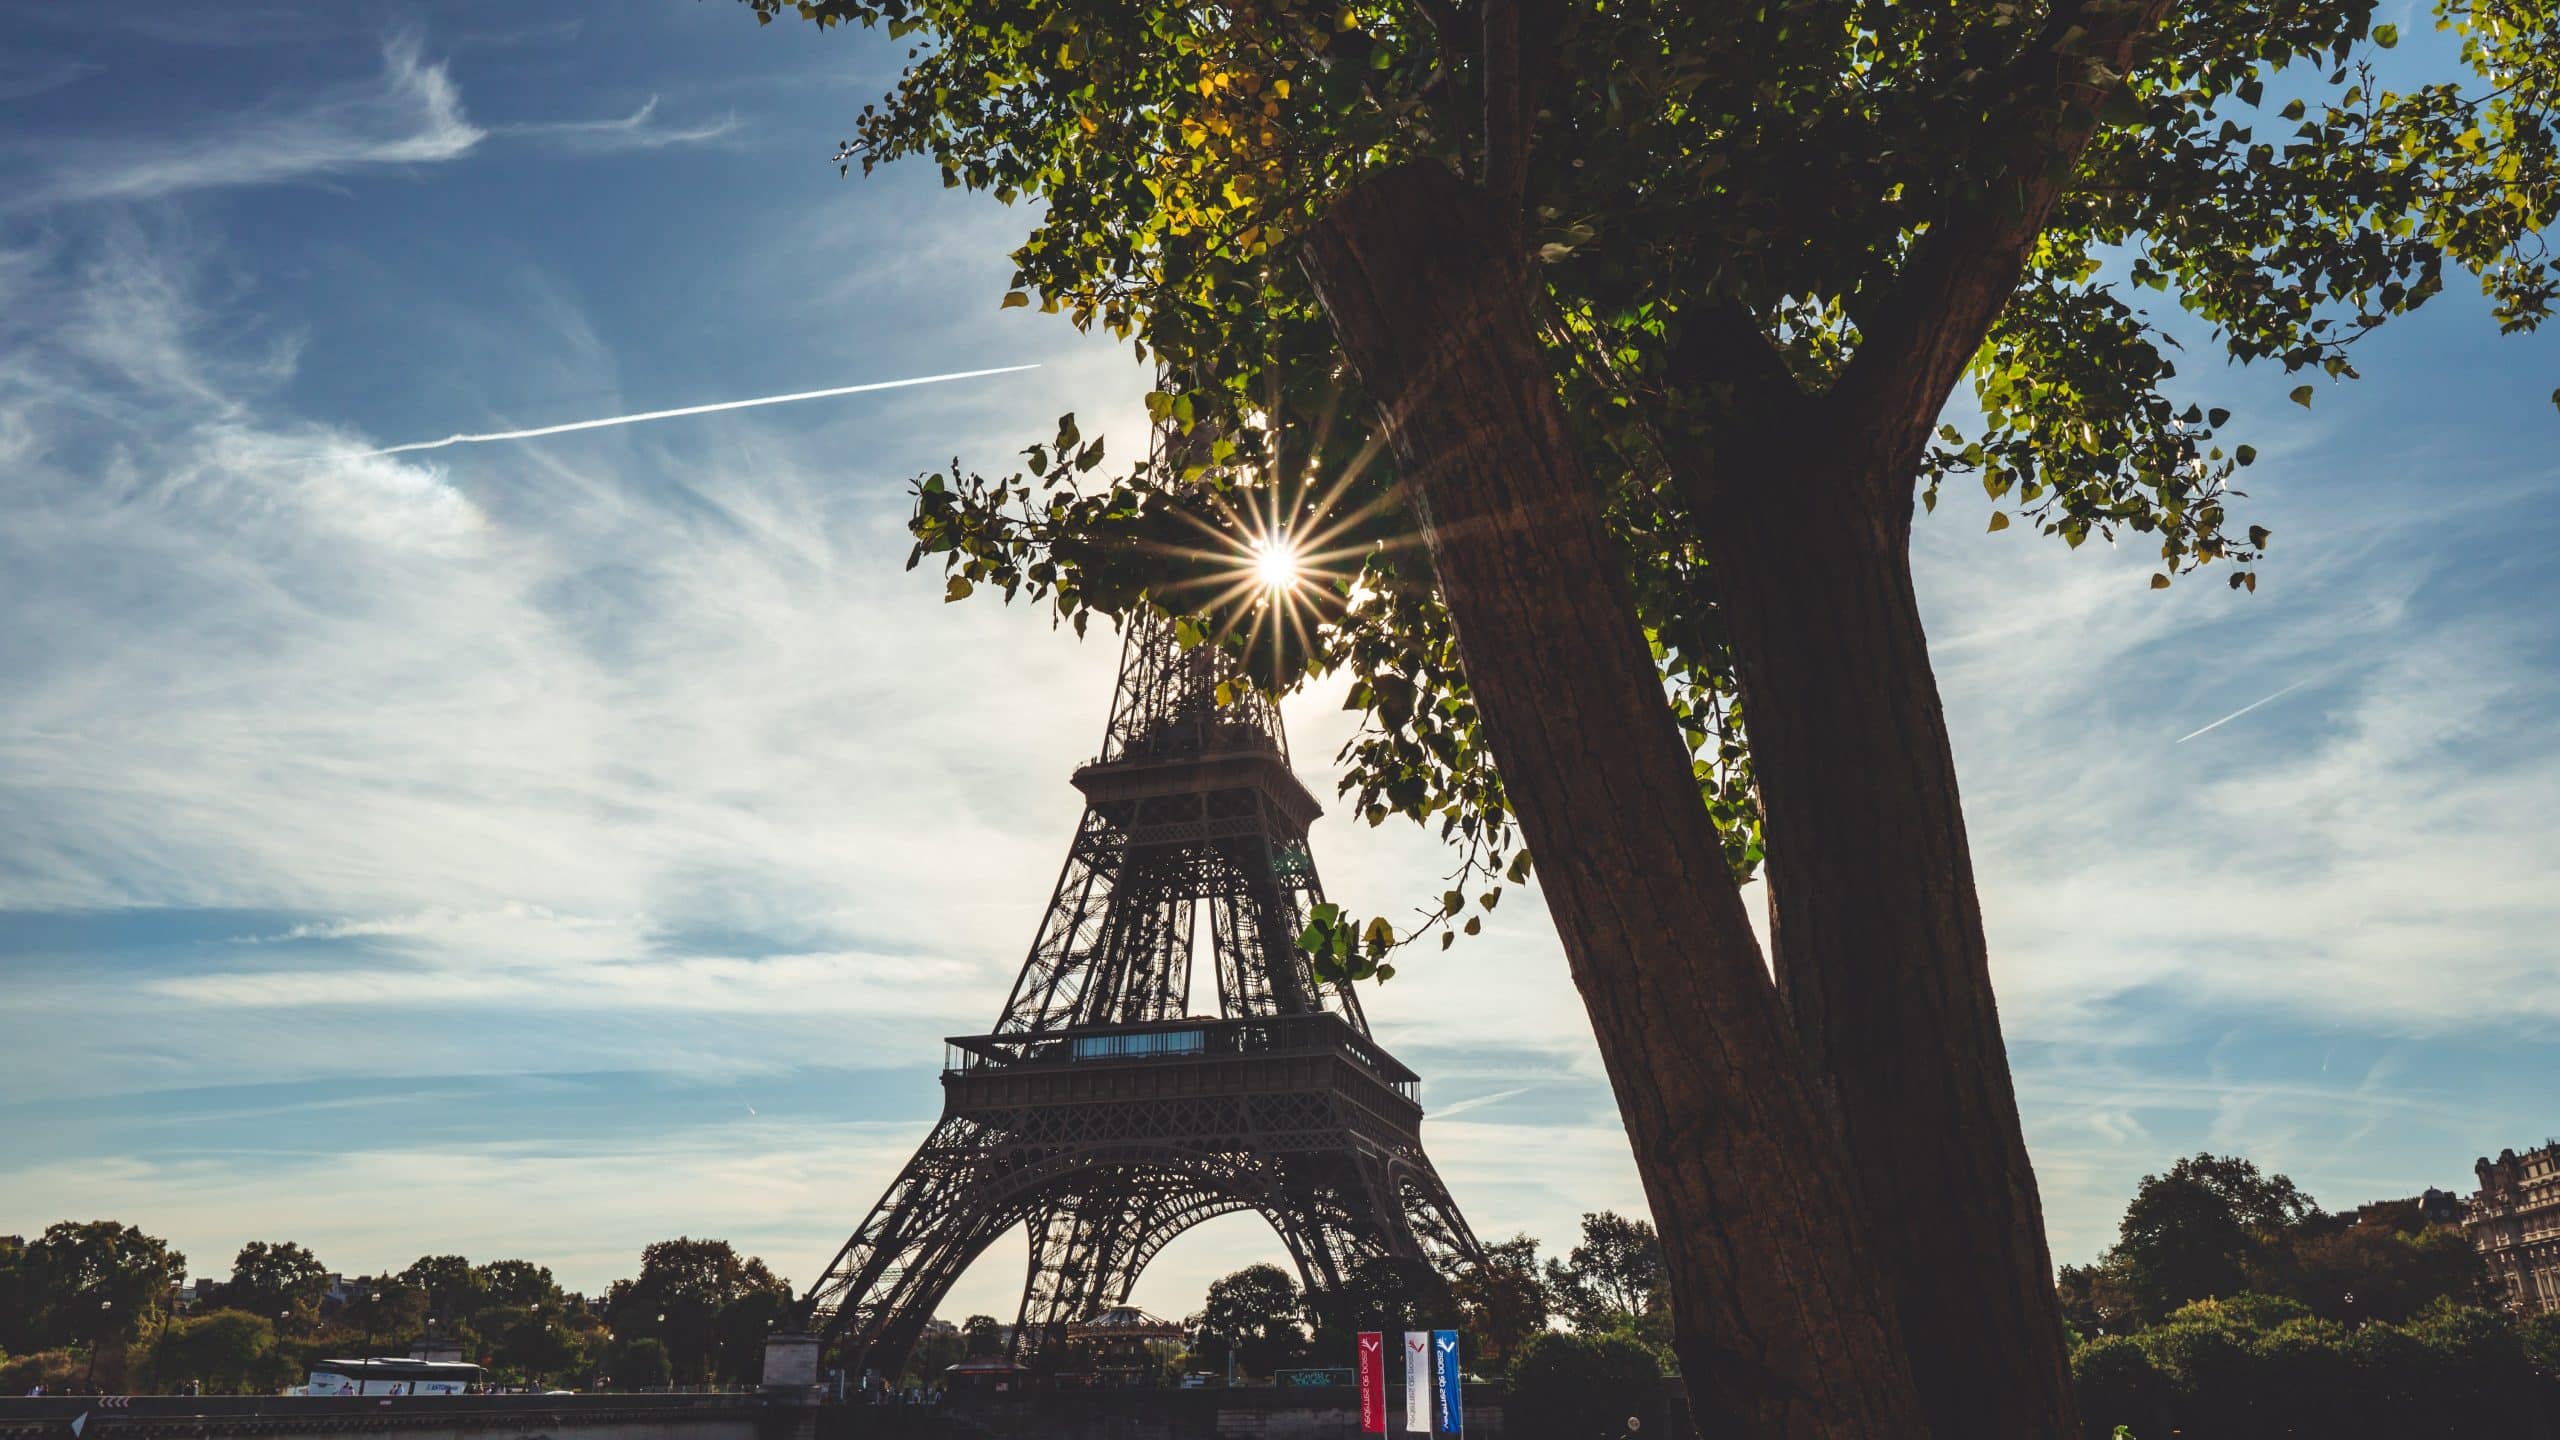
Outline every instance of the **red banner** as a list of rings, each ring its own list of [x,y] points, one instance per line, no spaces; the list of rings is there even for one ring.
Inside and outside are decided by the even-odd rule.
[[[1358,1332],[1358,1382],[1360,1391],[1361,1427],[1364,1433],[1383,1434],[1386,1428],[1382,1332]]]

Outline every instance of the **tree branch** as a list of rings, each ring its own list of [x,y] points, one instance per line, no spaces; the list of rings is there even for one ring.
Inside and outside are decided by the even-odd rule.
[[[1855,448],[1846,470],[1880,487],[1880,499],[1912,474],[1943,405],[2021,277],[2035,244],[2099,123],[2096,112],[2113,87],[2123,84],[2137,47],[2158,25],[2175,0],[2061,0],[2032,44],[2001,81],[2014,97],[1987,118],[1980,149],[1996,166],[1980,203],[1949,206],[1914,247],[1902,275],[1824,405],[1823,432]]]
[[[1563,18],[1559,0],[1486,0],[1480,10],[1484,95],[1485,187],[1503,221],[1517,232],[1525,214],[1527,178],[1540,91],[1555,61],[1556,40]]]

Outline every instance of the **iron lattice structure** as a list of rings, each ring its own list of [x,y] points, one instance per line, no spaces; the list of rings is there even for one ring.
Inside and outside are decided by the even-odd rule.
[[[987,1246],[1016,1226],[1028,1228],[1031,1257],[1011,1355],[1023,1362],[1105,1307],[1123,1304],[1147,1263],[1183,1230],[1218,1215],[1255,1210],[1275,1228],[1312,1296],[1340,1295],[1367,1263],[1389,1256],[1448,1268],[1481,1258],[1476,1242],[1421,1147],[1417,1076],[1374,1042],[1352,988],[1320,983],[1295,940],[1322,897],[1306,834],[1321,808],[1291,772],[1277,708],[1234,676],[1216,646],[1181,647],[1171,623],[1153,616],[1131,622],[1102,754],[1073,777],[1088,803],[1043,923],[992,1033],[947,1040],[944,1116],[802,1301],[810,1320],[848,1372],[899,1370],[948,1287]],[[1219,1015],[1186,1015],[1203,911]]]

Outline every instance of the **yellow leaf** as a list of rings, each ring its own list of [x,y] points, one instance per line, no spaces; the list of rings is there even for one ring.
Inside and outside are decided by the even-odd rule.
[[[2010,523],[2008,516],[2003,512],[1995,511],[1991,517],[1987,529],[1987,533],[2002,531],[2009,527]]]
[[[1005,293],[1000,305],[1001,309],[1023,308],[1029,305],[1029,297],[1023,291],[1016,290]]]
[[[2155,590],[2169,588],[2172,583],[2170,577],[2165,574],[2155,573],[2150,579],[2150,588]]]

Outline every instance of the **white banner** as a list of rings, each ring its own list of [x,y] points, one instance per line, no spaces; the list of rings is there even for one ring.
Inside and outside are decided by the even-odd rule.
[[[1404,1364],[1406,1411],[1406,1430],[1428,1435],[1433,1425],[1432,1387],[1433,1361],[1430,1333],[1426,1331],[1409,1331],[1404,1333]]]

